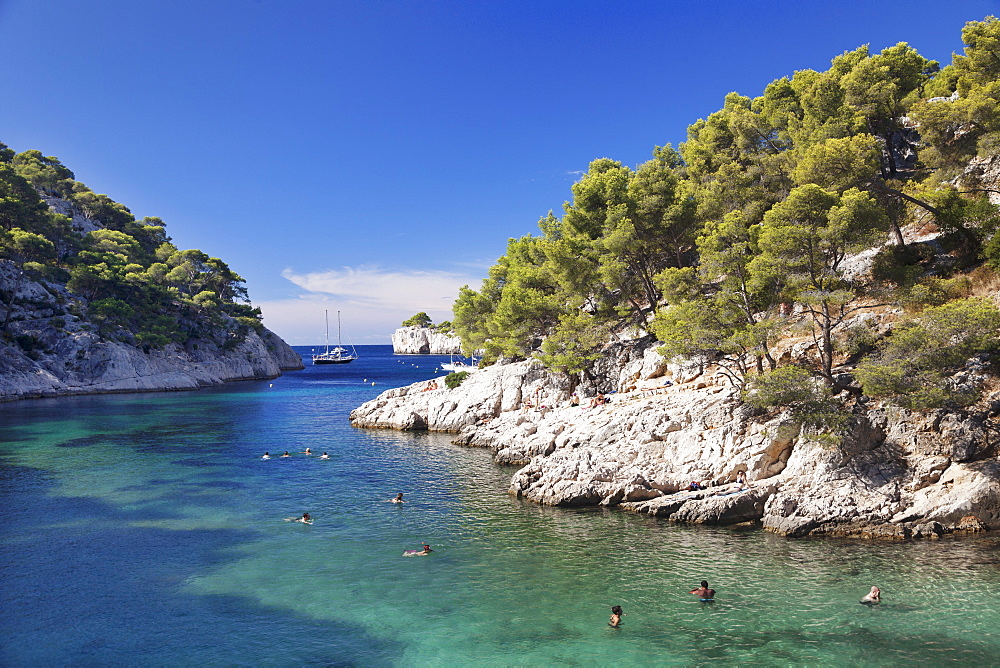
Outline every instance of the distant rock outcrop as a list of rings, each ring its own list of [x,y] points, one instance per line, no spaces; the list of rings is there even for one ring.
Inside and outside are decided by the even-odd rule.
[[[393,349],[395,354],[461,354],[461,339],[456,336],[440,332],[431,328],[412,326],[408,326],[397,329],[392,336]]]

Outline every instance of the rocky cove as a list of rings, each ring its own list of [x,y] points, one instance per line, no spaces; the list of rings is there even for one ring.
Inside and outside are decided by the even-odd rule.
[[[1000,394],[995,387],[984,411],[917,413],[875,402],[855,404],[849,430],[833,445],[803,437],[800,427],[788,413],[754,415],[725,378],[709,369],[665,364],[648,336],[616,346],[599,364],[592,380],[573,387],[568,376],[549,372],[533,360],[491,366],[470,375],[459,387],[449,390],[441,379],[389,390],[351,412],[352,423],[359,427],[453,432],[457,444],[489,448],[499,464],[520,466],[511,479],[509,493],[538,503],[559,506],[609,506],[679,522],[724,525],[755,523],[768,531],[787,536],[821,535],[887,539],[938,538],[946,533],[983,531],[1000,522],[1000,466],[996,454],[996,416],[1000,409]],[[588,396],[609,391],[610,403],[594,407],[570,405],[572,393]],[[734,480],[744,471],[750,488],[741,490]],[[688,491],[691,481],[699,481],[706,489]]]

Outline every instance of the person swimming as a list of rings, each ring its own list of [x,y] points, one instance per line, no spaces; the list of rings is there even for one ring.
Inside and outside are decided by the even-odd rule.
[[[861,599],[860,603],[872,605],[873,604],[877,604],[881,602],[880,593],[881,593],[879,587],[873,585],[869,593]]]
[[[708,582],[703,580],[700,588],[693,589],[688,593],[698,596],[703,601],[708,601],[713,600],[716,593],[714,589],[709,589]]]
[[[402,492],[401,492],[397,494],[395,498],[389,500],[390,502],[399,504],[404,503],[403,494]]]
[[[290,453],[288,451],[284,451],[286,452],[282,455],[281,456],[282,458],[291,457]]]
[[[432,552],[431,546],[428,544],[422,544],[422,550],[408,550],[404,551],[403,556],[425,556]]]
[[[624,615],[621,606],[616,605],[611,607],[612,613],[609,622],[609,626],[614,628],[618,628],[621,622],[621,619]]]
[[[308,456],[310,456],[313,454],[310,448],[308,446],[303,453],[304,454]]]
[[[308,512],[304,512],[302,516],[297,518],[294,517],[290,518],[285,518],[285,521],[296,522],[307,524],[312,524],[313,520]]]
[[[267,460],[271,458],[269,454],[269,452],[265,452],[263,456],[260,458],[263,460]]]
[[[318,458],[321,459],[329,459],[329,454],[328,456],[327,452],[323,452],[323,454]]]

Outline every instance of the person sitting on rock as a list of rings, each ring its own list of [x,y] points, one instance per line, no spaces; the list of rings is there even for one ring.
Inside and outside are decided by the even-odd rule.
[[[606,403],[606,399],[603,393],[599,393],[594,397],[592,398],[588,408],[592,408],[600,406]]]
[[[713,600],[716,593],[714,589],[709,589],[708,582],[703,580],[700,587],[692,590],[688,593],[698,596],[703,601]]]
[[[749,484],[748,484],[745,469],[738,472],[736,479],[736,482],[740,490],[749,488]]]
[[[698,481],[693,481],[689,484],[688,491],[696,491],[703,490],[704,486]]]
[[[575,393],[573,393],[570,398],[569,405],[571,407],[575,407],[580,405],[579,396]]]

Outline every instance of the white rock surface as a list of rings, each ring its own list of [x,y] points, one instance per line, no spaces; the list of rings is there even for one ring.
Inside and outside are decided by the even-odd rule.
[[[429,328],[411,326],[398,329],[391,335],[394,353],[399,354],[461,354],[461,341],[459,337],[442,333]]]
[[[871,409],[857,415],[853,429],[839,445],[825,448],[800,436],[798,426],[786,415],[755,419],[722,377],[673,373],[680,382],[668,387],[645,374],[663,372],[659,364],[634,364],[646,355],[636,355],[615,381],[637,389],[611,395],[611,404],[593,408],[570,407],[570,382],[530,361],[490,367],[468,378],[461,387],[449,391],[439,380],[391,390],[351,412],[352,423],[359,426],[460,432],[455,443],[491,448],[498,463],[523,465],[512,477],[510,494],[545,504],[618,506],[683,522],[727,524],[759,520],[766,529],[786,535],[825,534],[896,538],[930,534],[928,522],[950,531],[971,515],[988,524],[1000,524],[1000,463],[984,455],[985,433],[981,418],[954,414],[920,415],[897,409]],[[733,481],[739,471],[744,470],[754,489],[734,494]],[[684,492],[694,479],[709,486],[705,492]]]

